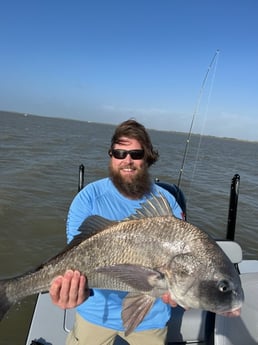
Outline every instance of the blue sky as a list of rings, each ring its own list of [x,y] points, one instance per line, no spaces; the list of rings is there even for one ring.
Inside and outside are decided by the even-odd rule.
[[[0,39],[1,47],[0,62],[0,109],[42,115],[116,124],[132,116],[149,128],[188,132],[194,113],[195,117],[193,132],[218,136],[258,141],[258,0],[116,0],[22,0],[1,1]],[[200,88],[207,72],[208,76],[204,89]],[[208,68],[215,55],[215,60],[208,72]]]

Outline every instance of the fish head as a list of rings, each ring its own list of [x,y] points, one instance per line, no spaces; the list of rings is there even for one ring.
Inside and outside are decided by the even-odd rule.
[[[170,261],[166,268],[165,276],[168,281],[169,290],[172,298],[181,306],[186,309],[194,308],[206,310],[221,314],[239,309],[242,305],[244,299],[244,295],[239,276],[237,271],[232,263],[228,259],[223,257],[222,264],[220,259],[220,265],[216,265],[216,261],[203,260],[199,257],[191,253],[186,253],[177,255]]]
[[[212,279],[200,282],[198,289],[199,294],[199,298],[201,302],[200,307],[218,314],[224,314],[228,312],[232,312],[241,308],[244,300],[244,294],[239,276],[235,268],[232,269],[236,271],[231,274],[214,273]]]

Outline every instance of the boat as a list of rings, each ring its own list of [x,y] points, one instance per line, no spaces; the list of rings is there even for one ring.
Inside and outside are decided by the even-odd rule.
[[[168,328],[167,345],[184,345],[188,344],[195,345],[251,345],[258,344],[258,260],[243,260],[242,247],[234,240],[235,234],[235,227],[240,177],[237,173],[232,179],[230,191],[227,233],[224,239],[217,239],[217,242],[229,257],[234,264],[239,273],[245,296],[245,300],[242,309],[240,317],[229,318],[206,311],[200,310],[185,310],[179,306],[173,309],[171,318],[168,324]],[[42,293],[38,295],[26,342],[26,345],[58,345],[65,344],[65,339],[73,326],[75,314],[75,309],[63,310],[52,304],[48,293]],[[156,180],[156,183],[167,189],[176,197],[184,212],[186,213],[186,204],[184,196],[182,192],[176,185],[172,185]],[[79,178],[78,191],[83,187],[84,168],[82,164],[79,168]],[[121,338],[117,337],[114,345],[123,345],[128,344]]]

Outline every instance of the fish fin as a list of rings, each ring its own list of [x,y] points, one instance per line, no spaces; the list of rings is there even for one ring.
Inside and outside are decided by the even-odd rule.
[[[74,237],[70,243],[65,246],[63,250],[62,250],[55,256],[43,263],[46,264],[50,262],[61,255],[63,255],[74,247],[78,246],[78,245],[86,239],[91,237],[96,234],[106,229],[111,226],[116,224],[120,222],[112,221],[111,221],[100,216],[94,215],[95,216],[90,216],[86,218],[80,226],[78,230],[79,231],[80,231],[78,235],[74,236]],[[43,264],[38,267],[39,268],[37,269],[42,268]]]
[[[1,321],[7,312],[11,307],[14,304],[10,301],[9,300],[6,291],[7,287],[7,283],[6,285],[7,280],[1,280],[0,283],[0,321]]]
[[[90,216],[85,219],[79,228],[79,231],[82,233],[87,235],[91,235],[99,232],[113,225],[119,223],[116,221],[112,221],[98,215],[92,215],[94,216]]]
[[[123,325],[125,329],[125,336],[128,336],[142,321],[153,305],[155,300],[155,298],[151,296],[142,294],[129,293],[124,299],[123,301],[122,314]]]
[[[86,218],[80,226],[78,230],[80,233],[74,237],[72,241],[68,244],[69,249],[74,246],[78,245],[80,243],[84,240],[91,237],[96,234],[118,223],[117,221],[111,221],[107,219],[97,215],[93,215]]]
[[[141,204],[141,208],[136,209],[136,213],[126,218],[120,222],[125,222],[131,220],[135,220],[144,218],[148,217],[169,216],[173,215],[173,213],[169,203],[165,197],[160,193],[157,195],[152,194],[152,198],[147,200]],[[68,246],[68,249],[79,244],[84,240],[110,227],[119,223],[118,221],[111,221],[103,217],[97,215],[93,215],[86,218],[80,226],[78,230],[79,234],[75,236]]]
[[[101,267],[96,270],[99,273],[103,273],[109,276],[113,276],[116,279],[118,279],[134,289],[142,291],[149,291],[155,288],[165,289],[167,288],[163,273],[143,266],[130,264],[120,264],[111,266]]]
[[[136,208],[135,214],[133,214],[124,220],[135,220],[144,218],[148,217],[149,218],[154,217],[165,216],[169,216],[173,215],[173,213],[169,203],[165,197],[160,193],[157,195],[152,194],[152,198],[148,199],[143,203],[141,203],[141,208],[137,209]]]

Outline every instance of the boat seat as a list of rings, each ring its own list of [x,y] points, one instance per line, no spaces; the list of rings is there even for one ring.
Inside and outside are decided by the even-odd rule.
[[[222,249],[229,258],[233,264],[237,265],[241,262],[243,258],[242,249],[238,243],[233,241],[223,240],[216,240],[217,243]]]

